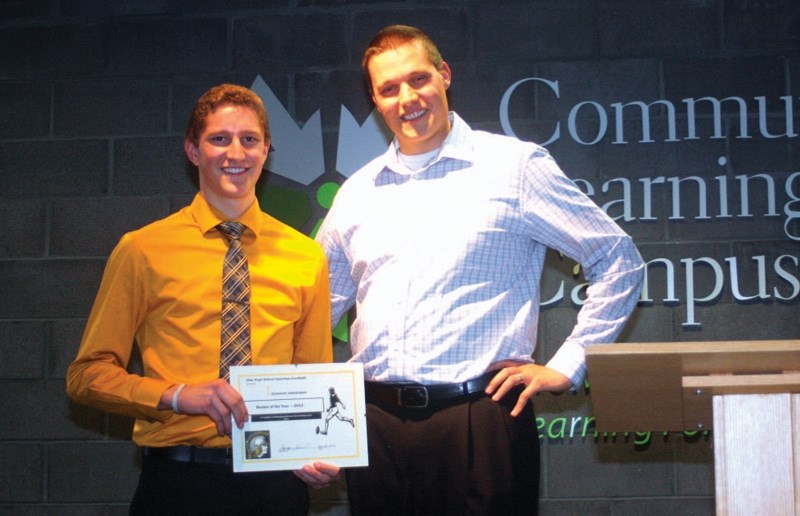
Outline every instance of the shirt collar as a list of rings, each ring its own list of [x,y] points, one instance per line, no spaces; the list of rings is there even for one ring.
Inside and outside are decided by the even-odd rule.
[[[206,199],[198,191],[190,206],[190,210],[202,233],[205,234],[213,230],[221,222],[230,220],[206,201]],[[262,222],[261,212],[258,200],[255,200],[242,215],[235,219],[246,226],[245,234],[250,233],[256,238],[260,233]]]
[[[468,138],[472,130],[466,122],[456,113],[452,111],[448,114],[451,124],[451,129],[441,146],[438,154],[425,168],[429,167],[443,159],[453,159],[472,163],[474,158],[471,146],[467,145]],[[404,168],[399,159],[399,142],[395,136],[382,158],[382,166],[376,173],[374,179],[377,182],[382,174],[390,174],[403,175]]]

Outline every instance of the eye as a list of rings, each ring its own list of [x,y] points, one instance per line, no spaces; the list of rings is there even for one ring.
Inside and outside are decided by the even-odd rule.
[[[379,95],[385,97],[389,97],[397,94],[398,88],[396,85],[386,85],[379,89]]]
[[[221,135],[217,134],[219,135],[213,135],[209,136],[208,140],[211,144],[216,145],[224,145],[226,144],[230,141],[227,135]]]
[[[256,145],[260,143],[261,139],[257,136],[250,135],[248,136],[244,136],[241,141],[244,146],[251,147]]]
[[[415,88],[419,88],[428,82],[431,76],[427,74],[421,74],[413,77],[410,82]]]

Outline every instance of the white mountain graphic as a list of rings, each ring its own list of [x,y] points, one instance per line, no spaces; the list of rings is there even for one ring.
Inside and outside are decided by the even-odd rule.
[[[273,151],[269,156],[267,167],[271,172],[304,185],[309,185],[325,173],[320,110],[317,110],[301,128],[277,98],[259,74],[252,83],[251,88],[263,101],[269,115]],[[342,105],[340,115],[339,140],[337,150],[336,170],[347,178],[372,159],[385,151],[392,135],[375,109],[369,115],[363,125],[359,125],[347,108]]]

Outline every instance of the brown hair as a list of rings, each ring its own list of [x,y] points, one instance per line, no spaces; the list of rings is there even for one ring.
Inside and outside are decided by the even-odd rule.
[[[372,97],[372,83],[369,71],[369,61],[375,56],[388,50],[396,48],[410,42],[416,41],[420,42],[427,53],[430,60],[437,70],[441,71],[443,67],[443,59],[436,45],[430,37],[421,30],[415,27],[404,25],[391,25],[381,30],[373,37],[366,50],[362,59],[362,67],[367,87],[368,92]]]
[[[248,107],[254,111],[259,121],[265,140],[270,140],[268,116],[262,101],[252,90],[238,85],[230,84],[221,84],[210,89],[200,97],[196,103],[188,122],[185,134],[186,139],[197,145],[201,134],[205,130],[207,117],[223,105],[232,105]]]

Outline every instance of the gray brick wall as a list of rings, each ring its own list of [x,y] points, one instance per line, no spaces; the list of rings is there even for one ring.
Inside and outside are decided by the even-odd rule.
[[[7,0],[0,7],[0,167],[0,339],[0,512],[19,514],[125,514],[139,472],[136,450],[129,440],[132,421],[69,403],[64,392],[64,375],[77,347],[108,253],[124,232],[162,217],[187,203],[194,191],[182,153],[181,137],[188,112],[197,96],[214,83],[229,81],[249,85],[259,73],[300,124],[319,109],[322,117],[327,173],[310,187],[289,186],[310,194],[324,181],[340,181],[333,159],[341,104],[362,121],[372,108],[362,88],[359,57],[372,33],[388,23],[414,23],[432,34],[455,72],[450,104],[474,126],[500,132],[497,105],[510,84],[524,77],[557,78],[562,84],[558,103],[542,85],[525,84],[513,98],[514,125],[519,137],[543,142],[576,104],[590,100],[606,107],[615,102],[664,99],[680,107],[683,98],[767,97],[771,131],[787,129],[780,96],[792,95],[794,128],[800,127],[800,5],[794,0],[627,0],[382,2],[378,1],[302,0],[161,1]],[[709,435],[658,434],[642,445],[629,436],[567,435],[558,426],[592,414],[591,396],[583,391],[559,396],[537,396],[535,403],[543,434],[542,514],[713,514],[713,452]],[[631,116],[622,127],[632,144],[612,144],[612,135],[591,147],[564,138],[548,146],[569,175],[597,184],[610,179],[699,176],[712,184],[715,176],[768,173],[779,183],[800,167],[798,138],[735,138],[741,122],[728,104],[723,106],[726,138],[708,138],[714,127],[707,112],[696,121],[705,138],[665,143],[664,123],[653,123],[654,143],[636,144],[643,121]],[[738,258],[742,293],[758,292],[755,256],[764,255],[769,266],[781,255],[797,256],[800,249],[773,217],[667,220],[673,202],[663,186],[651,200],[657,220],[624,222],[646,259],[669,258],[678,270],[686,257]],[[737,302],[727,287],[717,300],[694,307],[702,328],[686,329],[686,285],[675,282],[680,303],[665,303],[664,270],[650,271],[652,305],[641,306],[622,338],[631,341],[797,338],[798,300]],[[577,313],[567,300],[544,310],[536,358],[545,361],[569,331]],[[347,514],[343,485],[314,493],[314,514]],[[554,260],[542,291],[553,293],[561,279],[571,288],[570,265]],[[686,191],[679,207],[685,214],[695,213],[697,200]],[[705,296],[713,287],[708,275],[699,278],[695,288]],[[752,194],[751,211],[761,214],[766,208],[762,196]],[[592,131],[591,111],[580,114],[584,130]],[[747,117],[751,132],[759,121],[751,105]],[[792,289],[770,274],[770,288]],[[686,136],[686,115],[677,116],[682,138]],[[314,204],[314,219],[325,213]],[[338,360],[348,353],[339,345]]]

